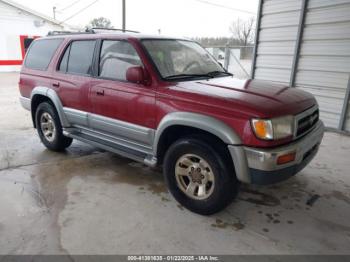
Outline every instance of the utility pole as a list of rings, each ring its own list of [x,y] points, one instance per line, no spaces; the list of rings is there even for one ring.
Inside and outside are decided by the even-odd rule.
[[[122,28],[124,32],[126,29],[126,0],[122,0]]]
[[[56,8],[57,7],[53,6],[53,18],[56,19]]]

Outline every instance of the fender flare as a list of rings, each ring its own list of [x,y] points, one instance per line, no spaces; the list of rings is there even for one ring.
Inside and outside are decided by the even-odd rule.
[[[196,113],[186,112],[175,112],[167,115],[163,118],[159,124],[155,134],[153,149],[153,153],[156,157],[158,152],[158,147],[159,141],[162,135],[167,128],[178,125],[196,128],[210,133],[214,135],[220,139],[226,144],[231,145],[239,145],[243,143],[237,133],[230,127],[222,121],[210,116]]]
[[[46,97],[50,99],[54,105],[58,113],[61,123],[62,127],[69,127],[70,125],[65,114],[63,110],[63,106],[59,97],[57,93],[53,90],[47,87],[41,86],[37,86],[32,90],[30,99],[33,101],[33,98],[37,95],[45,96]]]

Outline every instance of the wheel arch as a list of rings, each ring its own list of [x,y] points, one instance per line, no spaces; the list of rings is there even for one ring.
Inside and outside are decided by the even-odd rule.
[[[160,163],[162,160],[160,155],[164,150],[164,146],[162,146],[165,138],[169,133],[175,129],[179,130],[181,128],[189,130],[197,130],[215,137],[221,141],[225,144],[229,145],[237,145],[241,144],[241,139],[235,131],[223,122],[213,117],[196,113],[184,112],[175,112],[169,114],[163,118],[158,127],[156,131],[154,141],[153,152],[155,156],[160,157]]]
[[[69,123],[65,115],[63,110],[63,106],[59,97],[57,93],[53,90],[47,87],[39,86],[33,89],[31,93],[31,110],[32,118],[34,126],[35,128],[35,114],[37,106],[41,103],[45,101],[50,101],[54,106],[59,116],[59,117],[62,127],[68,127]]]

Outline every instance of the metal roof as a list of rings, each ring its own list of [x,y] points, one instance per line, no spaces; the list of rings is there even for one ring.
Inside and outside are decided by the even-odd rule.
[[[0,0],[0,2],[2,2],[13,7],[23,11],[29,14],[33,15],[49,22],[56,25],[64,27],[64,24],[61,22],[45,15],[41,13],[27,7],[19,4],[11,0]]]

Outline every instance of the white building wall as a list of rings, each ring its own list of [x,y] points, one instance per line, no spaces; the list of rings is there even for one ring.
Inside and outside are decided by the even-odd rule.
[[[298,25],[300,14],[301,4],[301,0],[264,0],[262,6],[262,12],[259,35],[259,41],[257,50],[257,54],[255,66],[255,79],[272,80],[277,82],[288,83],[289,81],[291,72],[293,57],[298,29]]]
[[[58,30],[62,30],[63,27],[52,23],[41,18],[30,14],[21,10],[4,3],[0,1],[0,61],[17,60],[22,60],[22,54],[20,40],[20,35],[37,36],[45,36],[49,31]],[[8,66],[0,65],[0,72],[13,71],[19,71],[21,66]]]
[[[350,74],[350,0],[306,0],[305,16],[299,53],[296,55],[296,47],[302,4],[302,0],[262,0],[262,6],[260,20],[260,28],[258,37],[256,62],[254,67],[255,73],[255,78],[280,82],[289,85],[292,78],[292,70],[294,55],[298,56],[294,86],[314,94],[320,106],[320,116],[327,126],[333,128],[339,128],[345,95]],[[350,131],[350,113],[347,114],[346,131]]]
[[[338,128],[348,81],[350,72],[350,0],[333,0],[329,1],[321,0],[308,0],[307,10],[301,48],[300,53],[295,85],[299,88],[314,94],[317,98],[320,106],[320,116],[326,122],[329,127]]]

